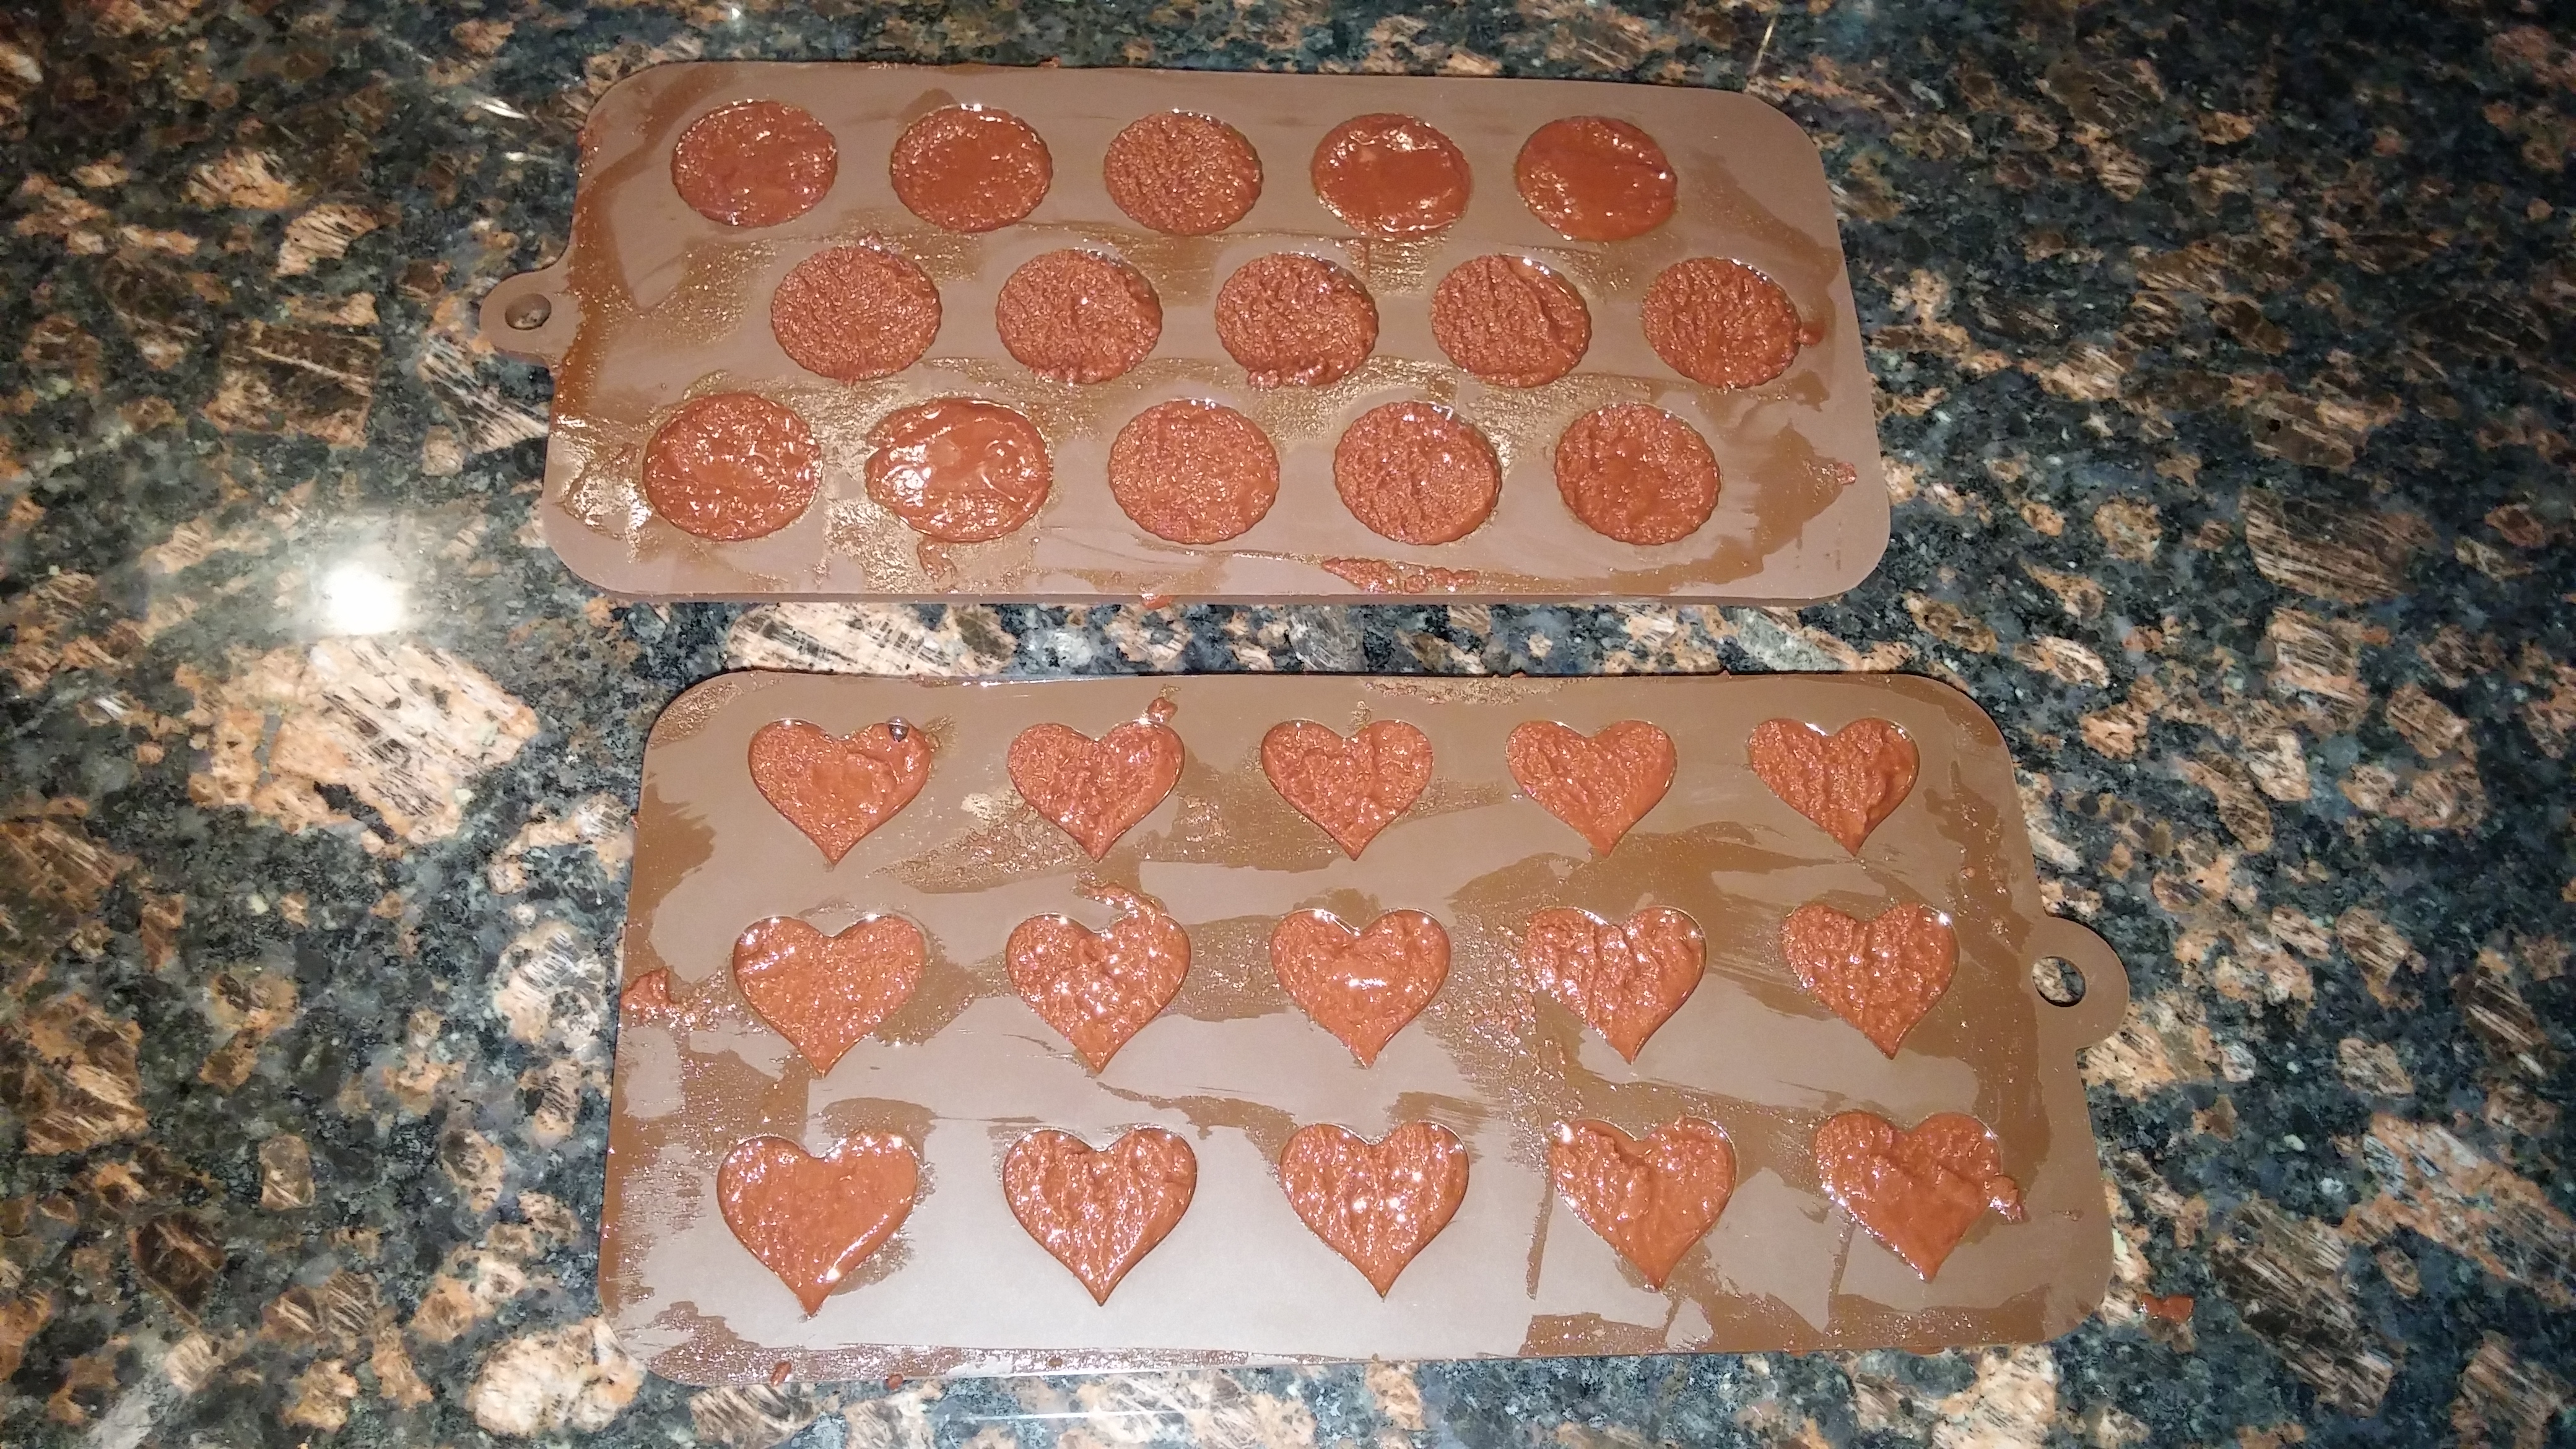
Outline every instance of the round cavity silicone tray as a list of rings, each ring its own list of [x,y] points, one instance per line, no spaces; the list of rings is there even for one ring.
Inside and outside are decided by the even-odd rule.
[[[705,1382],[1291,1359],[1934,1346],[2045,1339],[2093,1310],[2109,1274],[2110,1226],[2075,1053],[2116,1026],[2128,995],[2118,958],[2090,931],[2043,913],[2004,744],[1971,701],[1936,682],[1890,675],[1556,681],[1237,678],[979,684],[740,673],[702,684],[669,706],[647,746],[627,935],[603,1231],[602,1300],[623,1342],[669,1377]],[[2031,966],[2053,955],[2081,969],[2081,1001],[2052,1005]]]
[[[1831,597],[1868,576],[1889,533],[1868,376],[1822,165],[1793,122],[1741,94],[1583,82],[726,63],[656,67],[612,87],[587,118],[571,237],[561,260],[499,284],[482,303],[484,337],[556,371],[542,519],[567,565],[603,589],[652,598],[1352,599],[1395,592],[1520,599],[1640,598],[1789,603]],[[1516,164],[1544,126],[1600,117],[1583,133],[1627,170]],[[1280,304],[1226,306],[1220,296],[1248,264],[1284,253],[1339,269],[1331,286],[1256,268]],[[1636,225],[1655,216],[1652,158],[1636,136],[1661,149],[1675,186],[1669,217],[1624,240],[1591,240],[1605,188]],[[1223,499],[1181,510],[1112,484],[1113,464],[1135,477],[1230,481]],[[920,481],[943,436],[1007,451],[961,488]],[[1156,190],[1156,158],[1216,155],[1219,170]],[[1232,409],[1239,427],[1204,409],[1131,432],[1139,414],[1175,402]],[[890,414],[955,398],[990,405],[982,419]],[[1223,130],[1175,115],[1223,122],[1257,160],[1260,186],[1245,211],[1243,157]],[[1264,323],[1313,332],[1278,367]],[[1034,426],[1004,442],[998,408]]]

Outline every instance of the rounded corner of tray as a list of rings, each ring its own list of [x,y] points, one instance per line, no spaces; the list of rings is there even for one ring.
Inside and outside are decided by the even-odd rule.
[[[647,588],[639,579],[619,575],[619,565],[632,557],[620,549],[602,548],[599,537],[551,502],[541,499],[539,506],[539,531],[548,550],[575,579],[606,597],[611,605],[681,602],[681,596],[664,589]]]
[[[668,701],[656,717],[647,737],[647,750],[680,736],[673,731],[693,732],[704,723],[706,714],[741,694],[784,677],[792,677],[792,672],[761,669],[730,669],[697,681]]]
[[[1959,686],[1945,679],[1900,669],[1868,677],[1884,681],[1884,687],[1924,701],[1968,728],[1980,748],[2004,750],[2005,744],[1999,727],[1978,700]]]
[[[2117,1231],[2102,1198],[2095,1196],[2086,1217],[2099,1228],[2065,1265],[2066,1270],[2045,1300],[2032,1342],[2048,1343],[2077,1330],[2094,1320],[2108,1300],[2115,1260],[2114,1236]]]
[[[1800,122],[1769,100],[1746,91],[1727,92],[1735,98],[1738,105],[1757,109],[1758,115],[1754,124],[1775,127],[1783,132],[1785,137],[1793,137],[1804,154],[1813,157],[1820,173],[1822,169],[1821,154],[1813,137]]]
[[[2042,1344],[2053,1342],[2081,1328],[2097,1316],[2108,1297],[2110,1266],[2106,1226],[2102,1268],[2098,1284],[2087,1293],[2068,1295],[2061,1301],[2050,1303],[2033,1341]]]
[[[591,105],[595,115],[602,105],[626,99],[631,92],[654,90],[674,83],[692,74],[717,69],[742,66],[745,62],[716,59],[680,59],[660,61],[643,67],[611,83]]]

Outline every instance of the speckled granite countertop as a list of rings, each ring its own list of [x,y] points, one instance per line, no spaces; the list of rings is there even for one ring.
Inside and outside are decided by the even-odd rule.
[[[12,1444],[474,1443],[493,1433],[742,1445],[2073,1444],[2576,1443],[2576,1161],[2566,1114],[2576,919],[2576,531],[2569,478],[2576,295],[2576,28],[2513,5],[2190,7],[2038,0],[1983,16],[1862,3],[1470,3],[1413,16],[1376,3],[555,6],[84,0],[0,11],[0,1127],[0,1439]],[[728,664],[1018,674],[1273,668],[1540,672],[1898,668],[1951,679],[1989,708],[2013,746],[2052,904],[2109,935],[2136,978],[2133,1019],[2085,1064],[2121,1236],[2112,1296],[2096,1320],[2056,1344],[1945,1355],[1599,1360],[696,1393],[643,1377],[592,1315],[612,966],[643,733],[665,699]],[[1238,66],[1598,77],[1752,89],[1812,130],[1839,193],[1897,499],[1895,542],[1878,577],[1838,605],[1788,612],[1400,607],[1360,610],[626,608],[596,598],[535,542],[547,379],[473,342],[474,299],[561,246],[584,107],[636,67],[697,55]]]

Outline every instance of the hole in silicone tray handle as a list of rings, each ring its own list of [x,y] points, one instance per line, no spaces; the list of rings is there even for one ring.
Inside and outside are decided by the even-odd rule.
[[[2030,971],[2034,987],[2043,999],[2060,1008],[2075,1006],[2083,1000],[2086,988],[2084,973],[2074,963],[2061,957],[2050,956],[2033,962]]]
[[[2031,970],[2033,992],[2054,1003],[2040,1014],[2044,1029],[2052,1037],[2079,1048],[2103,1040],[2117,1030],[2130,1004],[2129,982],[2118,953],[2095,932],[2077,922],[2055,917],[2042,917],[2027,945],[2034,963]],[[2065,979],[2052,970],[2043,977],[2043,964],[2053,959],[2067,963],[2081,982],[2081,996],[2070,1002],[2059,1002],[2048,994],[2046,983],[2052,976],[2062,985]]]
[[[503,319],[510,328],[523,331],[535,330],[544,327],[551,317],[552,308],[550,300],[542,294],[531,294],[510,302],[504,310]]]

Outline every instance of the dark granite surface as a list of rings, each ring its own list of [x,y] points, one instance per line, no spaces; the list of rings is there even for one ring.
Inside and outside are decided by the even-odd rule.
[[[2576,378],[2576,25],[2531,5],[1768,5],[1206,3],[473,5],[69,0],[0,17],[0,1061],[0,1440],[12,1444],[479,1443],[488,1432],[761,1445],[1834,1444],[2576,1444],[2576,1159],[2566,1115],[2576,919],[2576,531],[2569,478]],[[660,704],[728,663],[1015,674],[1266,668],[1548,672],[1902,667],[1955,681],[1992,711],[2016,752],[2051,901],[2119,946],[2137,985],[2131,1023],[2085,1062],[2122,1238],[2111,1300],[2060,1342],[1980,1353],[1573,1361],[696,1393],[643,1377],[592,1317],[612,967],[638,755]],[[635,67],[690,55],[1234,66],[1599,77],[1753,89],[1812,130],[1838,189],[1899,506],[1882,572],[1841,604],[1796,611],[624,608],[595,597],[534,541],[547,379],[473,342],[473,300],[561,245],[585,105]]]

